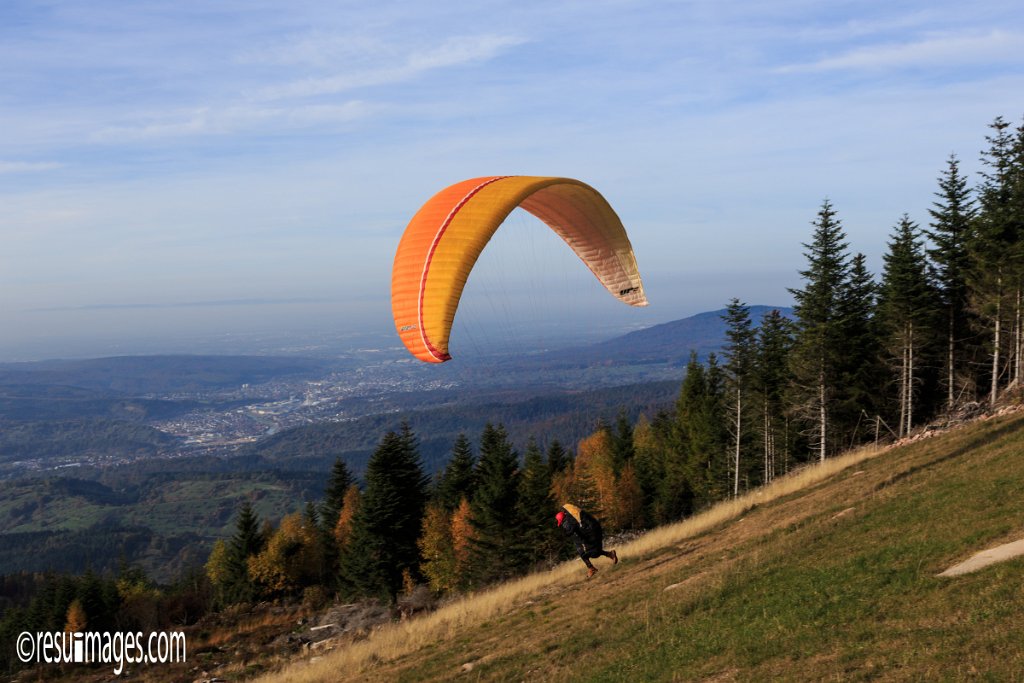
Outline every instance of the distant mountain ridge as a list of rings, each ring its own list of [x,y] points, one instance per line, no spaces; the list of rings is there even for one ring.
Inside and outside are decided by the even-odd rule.
[[[722,317],[727,309],[718,309],[650,327],[584,347],[553,352],[548,356],[553,359],[589,364],[636,364],[663,363],[673,366],[685,365],[692,350],[696,352],[699,358],[704,359],[711,353],[718,353],[725,344],[727,326]],[[764,305],[753,305],[748,308],[755,327],[759,327],[762,318],[773,310],[778,310],[784,317],[793,318],[793,309],[788,307]]]

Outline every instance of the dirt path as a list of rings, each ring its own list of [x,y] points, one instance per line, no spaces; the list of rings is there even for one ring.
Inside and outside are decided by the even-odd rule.
[[[979,570],[990,565],[1024,555],[1024,538],[1017,541],[1005,544],[977,553],[967,560],[952,567],[937,575],[941,577],[953,577]]]

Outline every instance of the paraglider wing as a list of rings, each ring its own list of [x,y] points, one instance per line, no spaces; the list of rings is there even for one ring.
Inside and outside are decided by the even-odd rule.
[[[448,346],[451,327],[467,278],[487,242],[513,209],[522,207],[553,229],[575,252],[611,294],[631,306],[648,305],[631,245],[622,223],[607,201],[594,189],[579,181],[558,177],[496,176],[470,179],[447,187],[425,203],[410,221],[398,245],[392,275],[392,308],[397,331],[408,350],[418,359],[428,362],[449,361]]]

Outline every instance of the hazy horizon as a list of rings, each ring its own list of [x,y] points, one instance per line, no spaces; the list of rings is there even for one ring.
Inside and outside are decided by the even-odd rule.
[[[563,324],[581,335],[647,326],[722,307],[729,299],[788,306],[815,213],[827,196],[848,232],[851,250],[864,252],[876,274],[889,233],[904,212],[923,226],[946,158],[955,152],[974,179],[990,121],[1001,115],[1017,125],[1024,108],[1024,17],[1015,2],[910,2],[872,6],[808,2],[566,2],[540,7],[504,2],[429,5],[246,2],[38,3],[16,0],[0,7],[0,289],[0,360],[130,353],[191,343],[231,348],[251,334],[301,339],[333,334],[392,334],[388,293],[394,249],[409,218],[435,191],[463,178],[494,174],[563,175],[587,181],[606,196],[630,232],[651,308],[631,311],[589,288],[584,270],[563,290],[538,282],[555,267],[511,268],[489,288],[510,291],[507,303],[477,300],[470,284],[461,324],[485,337],[506,326]]]

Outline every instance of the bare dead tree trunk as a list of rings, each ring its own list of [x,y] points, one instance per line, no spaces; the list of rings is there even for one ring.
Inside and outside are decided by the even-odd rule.
[[[1021,287],[1019,282],[1017,285],[1017,293],[1014,304],[1014,375],[1013,384],[1019,385],[1021,380]]]
[[[949,310],[948,333],[947,372],[948,393],[947,396],[947,412],[953,413],[955,402],[954,372],[955,358],[955,317],[952,305]]]
[[[899,389],[898,394],[900,410],[899,411],[899,418],[898,433],[901,438],[904,436],[906,429],[906,410],[907,364],[907,346],[904,338],[900,346],[900,366]]]
[[[734,493],[734,497],[738,497],[739,491],[741,444],[742,410],[742,391],[737,382],[736,395],[736,414],[735,421],[736,425],[735,448],[735,458]]]
[[[998,393],[998,388],[1000,353],[1001,340],[1002,292],[1002,274],[1000,273],[997,279],[997,291],[996,306],[993,337],[992,372],[990,394],[990,404],[994,405],[997,399]]]
[[[819,372],[818,380],[820,437],[819,452],[820,450],[820,462],[824,462],[826,458],[826,445],[827,429],[826,420],[827,416],[826,405],[826,392],[824,368],[822,367]]]
[[[790,447],[789,438],[790,434],[789,417],[787,413],[784,417],[784,451],[783,456],[784,460],[783,464],[784,470],[784,474],[788,474],[789,470],[789,463]]]
[[[764,483],[768,483],[769,479],[769,443],[770,435],[768,402],[764,400],[762,415],[763,443],[763,479]]]
[[[914,327],[912,321],[908,323],[908,338],[907,342],[908,348],[908,366],[907,389],[907,421],[906,426],[908,436],[912,430],[913,418],[913,402],[914,380]]]

